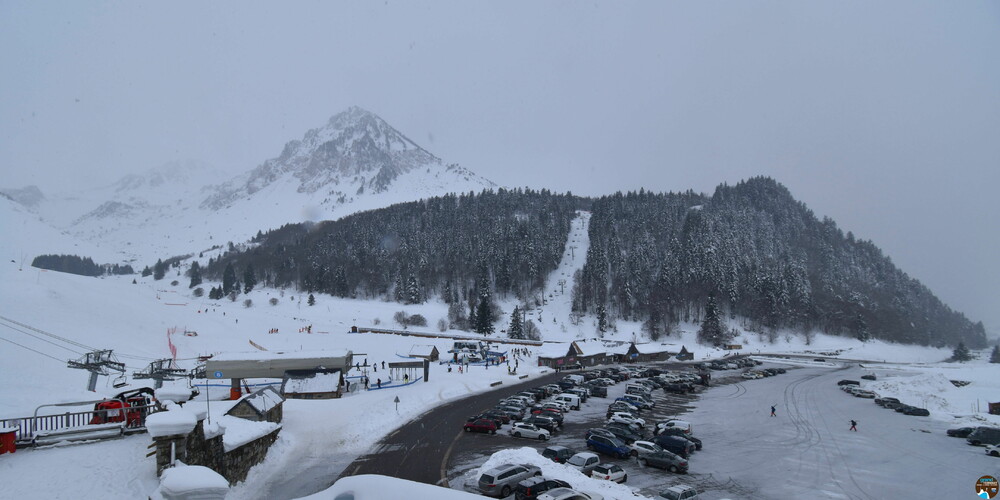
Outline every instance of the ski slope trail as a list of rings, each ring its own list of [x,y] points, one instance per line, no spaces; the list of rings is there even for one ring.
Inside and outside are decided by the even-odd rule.
[[[548,341],[570,341],[590,335],[595,331],[586,317],[578,325],[574,325],[571,319],[573,278],[575,273],[583,268],[590,244],[589,229],[591,213],[586,211],[577,211],[577,217],[572,220],[570,230],[562,257],[558,266],[548,277],[544,290],[544,304],[529,314],[529,319],[536,321],[545,333],[544,338]]]

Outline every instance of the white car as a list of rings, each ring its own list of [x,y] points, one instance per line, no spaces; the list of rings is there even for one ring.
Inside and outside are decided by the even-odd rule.
[[[678,428],[682,429],[687,434],[691,434],[692,430],[692,425],[690,422],[679,420],[671,420],[657,424],[656,429],[658,433],[666,429],[671,428]]]
[[[699,498],[698,492],[693,487],[686,485],[674,485],[660,492],[656,499],[657,500],[694,500]]]
[[[514,437],[521,437],[542,440],[548,440],[551,436],[549,431],[538,427],[530,423],[514,422],[509,432],[509,434]]]
[[[877,397],[877,394],[872,391],[860,389],[858,389],[851,392],[856,397],[866,398],[873,399]]]
[[[571,408],[566,403],[552,399],[547,399],[549,400],[542,401],[540,405],[545,405],[557,408],[561,410],[565,414],[569,412]]]
[[[745,372],[741,374],[741,378],[748,380],[753,380],[759,378],[755,373],[749,372]]]
[[[663,448],[653,442],[649,441],[638,440],[627,446],[629,446],[632,450],[632,456],[640,456],[655,453],[662,452]]]
[[[591,477],[597,479],[607,480],[619,483],[623,483],[627,481],[628,475],[619,465],[611,463],[602,463],[596,467],[591,473]]]
[[[624,412],[614,412],[608,420],[608,423],[617,422],[626,424],[639,429],[643,428],[645,425],[645,420],[643,419]]]
[[[554,488],[543,493],[536,498],[539,500],[603,500],[602,496],[595,493],[580,492],[569,488]]]
[[[987,455],[990,455],[994,457],[1000,457],[1000,445],[986,445],[985,451]]]

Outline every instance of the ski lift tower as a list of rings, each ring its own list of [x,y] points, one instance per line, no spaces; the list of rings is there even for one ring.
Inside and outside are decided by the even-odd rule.
[[[118,361],[114,356],[112,350],[98,350],[85,354],[81,359],[68,361],[68,368],[82,369],[90,372],[90,376],[88,384],[88,390],[92,392],[96,390],[97,377],[100,375],[108,376],[112,370],[123,374],[125,370],[125,364]]]
[[[172,381],[178,378],[187,376],[188,371],[183,369],[177,368],[171,358],[166,358],[153,361],[144,371],[134,372],[132,375],[133,379],[151,379],[155,380],[155,389],[161,388],[164,381]]]

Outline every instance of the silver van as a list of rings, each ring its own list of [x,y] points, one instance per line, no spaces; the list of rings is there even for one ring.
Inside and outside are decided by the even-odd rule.
[[[967,442],[972,445],[979,446],[983,446],[989,444],[1000,445],[1000,428],[992,427],[978,427],[967,437]]]
[[[502,498],[509,496],[519,482],[529,477],[541,475],[540,468],[531,465],[505,464],[489,470],[483,473],[479,478],[477,488],[482,494]]]

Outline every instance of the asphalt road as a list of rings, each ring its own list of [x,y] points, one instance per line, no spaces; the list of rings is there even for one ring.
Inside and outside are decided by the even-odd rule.
[[[462,428],[468,417],[495,406],[498,400],[528,388],[555,382],[562,379],[568,373],[551,373],[513,385],[503,385],[494,390],[473,395],[441,406],[426,413],[416,420],[404,425],[381,440],[372,452],[357,459],[344,470],[340,477],[362,474],[381,474],[430,484],[447,485],[446,475],[448,462],[452,451],[464,434]]]

